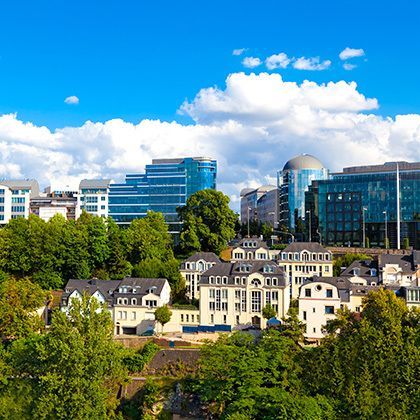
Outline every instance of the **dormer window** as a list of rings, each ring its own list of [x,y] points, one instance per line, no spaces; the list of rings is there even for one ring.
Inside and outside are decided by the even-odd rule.
[[[209,284],[214,284],[214,278],[215,277],[211,276],[209,278]]]
[[[281,259],[284,260],[288,259],[287,258],[287,254],[286,253],[282,253],[281,255]]]
[[[267,273],[274,273],[274,268],[276,268],[272,265],[265,265],[263,269],[264,272]]]
[[[222,282],[223,284],[227,284],[228,282],[228,277],[224,276],[223,278],[222,276]]]
[[[377,270],[375,268],[371,268],[370,271],[370,276],[375,277],[377,274]]]
[[[295,261],[299,261],[299,253],[295,253],[294,255],[294,259]]]
[[[360,274],[360,268],[357,267],[352,270],[353,271],[353,275],[355,276],[359,276]]]
[[[330,256],[327,252],[325,255],[325,260],[328,261],[330,260]]]

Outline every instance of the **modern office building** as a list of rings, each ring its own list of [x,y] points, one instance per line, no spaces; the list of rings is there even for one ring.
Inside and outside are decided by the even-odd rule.
[[[305,199],[305,193],[313,181],[318,180],[324,180],[328,179],[328,171],[318,159],[308,154],[302,154],[291,159],[284,165],[283,170],[279,171],[277,175],[278,179],[278,187],[280,191],[280,200],[279,221],[280,225],[287,227],[292,231],[296,231],[296,225],[299,219],[303,220],[306,218]]]
[[[110,216],[120,225],[130,224],[132,220],[146,216],[148,211],[162,212],[172,234],[181,231],[181,224],[178,219],[176,208],[185,205],[189,196],[198,191],[206,189],[216,189],[217,164],[215,160],[203,157],[195,157],[193,158],[165,159],[154,159],[150,165],[146,165],[144,174],[127,174],[124,183],[116,184],[110,184],[108,211]]]
[[[408,244],[420,249],[420,162],[415,163],[401,162],[389,162],[382,165],[363,166],[344,168],[343,172],[331,174],[330,179],[316,182],[306,196],[307,203],[313,206],[323,243],[330,245],[341,245],[385,247],[395,248],[404,246]]]
[[[270,185],[264,185],[255,189],[251,188],[245,188],[240,191],[241,203],[241,223],[245,224],[249,221],[258,221],[262,223],[268,223],[273,225],[274,221],[278,219],[278,194],[276,186]]]
[[[30,199],[39,194],[39,186],[37,180],[4,180],[0,182],[0,224],[7,224],[12,219],[20,217],[28,217],[30,212]]]
[[[77,196],[77,201],[76,218],[80,217],[82,211],[101,217],[106,218],[108,215],[108,204],[109,186],[112,180],[108,179],[85,179],[80,182],[78,195]]]

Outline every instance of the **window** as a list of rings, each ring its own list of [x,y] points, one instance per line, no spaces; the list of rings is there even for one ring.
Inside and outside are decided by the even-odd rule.
[[[240,303],[235,303],[235,310],[236,312],[240,312]]]
[[[186,314],[186,321],[188,324],[189,320],[189,314]]]
[[[316,328],[314,326],[313,330],[313,333],[316,333]]]
[[[191,314],[191,322],[194,322],[194,314]]]
[[[324,270],[325,272],[329,272],[329,266],[324,266]]]
[[[210,311],[214,311],[215,309],[215,302],[211,301],[210,303],[209,301],[209,309]]]
[[[306,288],[305,291],[305,297],[311,297],[311,290],[310,288]]]
[[[334,306],[325,306],[325,314],[334,314]]]
[[[240,289],[236,289],[235,292],[235,299],[240,299],[241,295],[241,291]]]
[[[127,318],[127,311],[123,311],[122,314],[122,319],[126,320]]]
[[[251,308],[252,312],[261,312],[261,292],[259,291],[252,291],[251,296]]]
[[[245,290],[241,292],[243,293],[242,294],[241,303],[242,311],[246,312],[247,308],[247,294]]]
[[[307,319],[307,312],[305,311],[303,311],[303,320],[306,321]]]
[[[182,314],[180,315],[181,323],[185,322],[184,321],[184,315]]]
[[[209,297],[212,299],[216,298],[215,297],[215,289],[210,289],[209,292]]]
[[[222,289],[222,299],[227,299],[228,297],[228,289]]]
[[[316,311],[316,308],[314,306],[313,308],[313,313],[317,312]]]
[[[132,317],[131,318],[132,320],[136,320],[136,313],[134,310],[132,313]]]
[[[213,324],[214,324],[214,314],[211,314],[210,317],[210,323]]]
[[[223,315],[223,323],[226,324],[227,322],[227,315]]]
[[[239,324],[240,323],[240,319],[238,314],[236,317],[236,324]]]
[[[333,296],[333,290],[331,289],[326,289],[326,297],[328,298],[332,298]]]
[[[272,295],[272,300],[277,301],[278,299],[278,293],[277,291],[273,291],[271,297]]]
[[[137,305],[137,299],[133,298],[131,300],[131,305]]]

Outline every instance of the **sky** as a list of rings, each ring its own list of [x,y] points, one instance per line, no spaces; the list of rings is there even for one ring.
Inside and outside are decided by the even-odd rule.
[[[420,33],[418,29],[419,3],[412,1],[263,1],[183,1],[110,1],[20,0],[2,3],[0,19],[0,178],[37,178],[42,186],[74,183],[85,177],[109,177],[120,181],[126,172],[141,172],[151,158],[210,155],[219,161],[218,187],[231,197],[233,205],[237,205],[241,188],[275,182],[276,172],[290,158],[299,153],[313,153],[329,168],[336,171],[346,166],[379,163],[390,160],[420,160]]]

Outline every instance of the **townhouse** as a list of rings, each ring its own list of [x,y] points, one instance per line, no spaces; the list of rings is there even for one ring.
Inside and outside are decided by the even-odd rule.
[[[268,304],[272,305],[279,318],[285,316],[289,308],[290,300],[289,284],[282,269],[273,261],[259,261],[247,260],[243,261],[218,263],[202,274],[200,285],[200,324],[204,326],[228,326],[232,328],[240,328],[244,326],[252,326],[263,329],[266,325],[266,321],[262,315],[263,308]]]
[[[232,249],[232,254],[231,261],[258,260],[268,261],[269,260],[275,260],[280,252],[279,250],[270,250],[266,242],[258,237],[254,237],[248,238],[248,237],[240,240],[239,244]]]
[[[288,279],[290,286],[291,298],[295,299],[299,297],[299,287],[314,276],[325,277],[332,277],[333,273],[333,260],[331,252],[318,243],[314,242],[293,242],[286,247],[280,254],[278,260],[278,265],[282,267]]]
[[[185,281],[186,289],[186,293],[187,297],[191,300],[199,299],[199,286],[202,273],[209,269],[216,264],[221,262],[218,256],[212,252],[197,252],[185,260],[181,263],[180,272]]]

